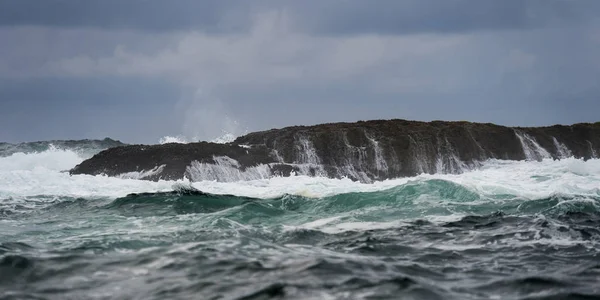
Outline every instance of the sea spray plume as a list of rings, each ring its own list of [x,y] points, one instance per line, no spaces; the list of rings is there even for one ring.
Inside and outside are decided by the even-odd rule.
[[[311,126],[298,126],[252,133],[239,137],[234,142],[220,144],[208,142],[146,146],[140,145],[109,149],[82,163],[71,170],[71,174],[103,174],[114,176],[132,172],[146,172],[148,180],[177,179],[232,181],[261,179],[276,176],[304,175],[337,178],[345,177],[363,182],[410,176],[421,174],[447,173],[458,174],[479,167],[488,159],[516,160],[528,160],[561,159],[568,155],[575,158],[588,159],[596,157],[600,143],[600,123],[589,123],[566,126],[558,125],[546,127],[514,128],[490,124],[440,121],[426,122],[399,120],[377,120],[352,123],[334,123]],[[151,173],[163,164],[160,174]]]
[[[181,135],[177,135],[179,136],[165,136],[159,139],[159,144],[167,144],[171,143],[186,144],[192,142],[185,137]],[[222,144],[229,143],[233,142],[237,137],[236,135],[230,132],[223,130],[222,135],[214,138],[215,139],[210,140],[210,142],[214,143],[218,143]]]
[[[70,150],[63,150],[51,145],[48,149],[44,151],[29,153],[18,152],[4,157],[0,157],[0,169],[7,172],[14,171],[40,171],[44,170],[61,171],[69,169],[74,164],[80,163],[83,159],[76,151]]]
[[[225,103],[211,88],[204,88],[198,88],[190,95],[185,95],[176,105],[175,109],[182,118],[182,134],[175,139],[162,139],[163,142],[184,142],[215,141],[230,142],[241,133],[240,124]]]
[[[182,136],[165,136],[159,139],[159,144],[180,143],[183,144],[187,144],[188,142],[186,138]]]
[[[215,138],[210,141],[210,142],[217,143],[230,143],[234,141],[237,137],[236,135],[230,132],[228,132],[224,130],[222,135]]]

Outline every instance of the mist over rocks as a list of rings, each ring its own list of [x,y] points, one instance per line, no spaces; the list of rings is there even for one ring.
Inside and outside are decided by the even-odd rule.
[[[600,122],[540,127],[508,127],[487,123],[437,121],[427,122],[401,120],[395,119],[323,124],[311,126],[296,126],[251,133],[237,138],[231,143],[222,144],[203,142],[185,144],[137,145],[118,146],[103,151],[73,168],[69,173],[116,176],[152,180],[175,180],[185,178],[195,181],[209,180],[226,181],[250,180],[295,174],[336,178],[345,177],[363,182],[417,175],[423,173],[460,173],[479,166],[487,159],[520,160],[540,160],[548,158],[557,159],[572,157],[584,159],[597,158],[600,151]]]

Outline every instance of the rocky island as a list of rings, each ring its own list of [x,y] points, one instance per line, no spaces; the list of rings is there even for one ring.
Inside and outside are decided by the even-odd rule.
[[[488,159],[514,160],[529,160],[558,159],[572,157],[584,159],[597,158],[600,151],[600,122],[540,127],[508,127],[487,123],[436,121],[429,122],[411,121],[396,119],[323,124],[312,126],[297,126],[251,133],[240,137],[231,143],[223,144],[203,142],[185,144],[139,145],[117,146],[98,153],[70,170],[70,174],[106,175],[151,180],[174,180],[186,178],[192,181],[212,180],[223,181],[251,180],[279,176],[289,176],[293,174],[337,178],[345,177],[362,182],[369,182],[426,173],[459,173],[479,166]]]

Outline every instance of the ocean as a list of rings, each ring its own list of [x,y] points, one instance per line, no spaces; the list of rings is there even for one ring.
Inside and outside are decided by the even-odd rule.
[[[110,145],[106,142],[79,141],[70,143],[50,142],[14,145],[0,143],[0,299],[596,299],[600,298],[600,160],[567,158],[562,160],[522,161],[487,160],[482,166],[460,174],[423,174],[418,176],[365,183],[344,179],[302,176],[280,177],[232,182],[146,181],[130,176],[113,177],[70,174],[66,171]]]

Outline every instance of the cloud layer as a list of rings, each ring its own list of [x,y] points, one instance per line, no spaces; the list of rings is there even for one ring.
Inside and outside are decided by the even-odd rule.
[[[245,31],[255,14],[270,10],[285,11],[292,17],[298,29],[315,33],[338,34],[372,33],[397,34],[435,32],[454,32],[535,28],[549,26],[562,26],[573,23],[585,23],[596,18],[600,3],[593,0],[570,1],[566,0],[432,0],[428,1],[412,0],[380,0],[374,3],[370,1],[342,0],[321,1],[317,0],[298,1],[292,0],[257,0],[252,2],[240,0],[179,0],[173,1],[151,0],[88,0],[84,1],[72,0],[5,0],[0,3],[0,26],[31,25],[81,28],[130,29],[154,32],[158,31],[199,30],[206,32],[221,33]]]
[[[0,8],[0,39],[7,42],[0,50],[0,110],[0,117],[23,109],[25,103],[34,103],[41,107],[61,107],[26,119],[41,129],[33,133],[17,129],[0,131],[0,140],[75,138],[104,134],[130,141],[156,142],[161,135],[167,134],[210,139],[224,130],[241,132],[298,124],[380,118],[434,119],[488,121],[511,125],[541,125],[594,120],[593,108],[598,108],[600,61],[596,54],[600,49],[600,23],[593,11],[600,6],[596,1],[377,1],[256,1],[251,6],[245,1],[64,1],[21,1],[2,1]],[[125,112],[134,113],[138,126],[132,126]],[[49,133],[45,123],[55,120],[56,129]],[[71,129],[68,124],[75,121],[81,124],[78,131]],[[97,105],[96,113],[84,112]],[[90,117],[77,119],[72,116],[84,114]],[[105,96],[98,96],[98,90],[106,90]],[[102,119],[110,119],[112,124],[102,124]],[[7,129],[7,117],[0,124]]]

